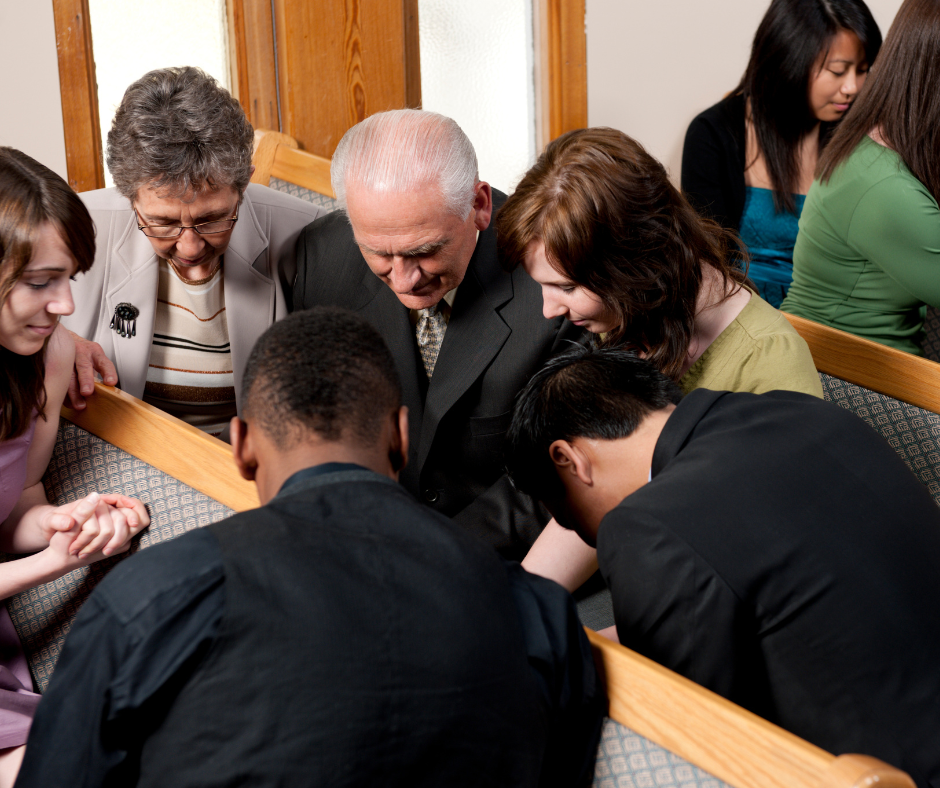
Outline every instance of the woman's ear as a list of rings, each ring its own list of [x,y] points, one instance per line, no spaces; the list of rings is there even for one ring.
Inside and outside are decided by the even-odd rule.
[[[257,469],[257,461],[254,450],[253,443],[249,434],[249,425],[237,416],[230,421],[230,435],[233,458],[241,476],[249,481],[254,481]]]
[[[549,453],[559,475],[568,480],[577,480],[587,486],[593,486],[593,468],[590,457],[583,449],[576,438],[574,443],[565,440],[556,440],[549,446]]]

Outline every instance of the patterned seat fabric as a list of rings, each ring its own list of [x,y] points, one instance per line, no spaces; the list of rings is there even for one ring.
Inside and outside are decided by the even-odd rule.
[[[221,520],[233,514],[232,510],[174,478],[70,423],[62,420],[52,460],[43,481],[50,502],[62,504],[96,491],[126,494],[138,498],[148,505],[151,518],[151,526],[134,539],[130,552],[171,539],[189,530]],[[113,565],[131,553],[126,553],[75,571],[56,580],[30,589],[7,600],[7,607],[26,653],[37,689],[45,691],[62,647],[62,643],[80,606]]]
[[[337,208],[337,204],[336,200],[328,196],[283,180],[273,177],[269,180],[269,187],[278,191],[286,193],[304,200],[324,209],[329,212],[334,212]]]
[[[930,306],[926,307],[926,316],[924,326],[925,335],[922,345],[925,357],[934,361],[940,362],[940,310]]]
[[[594,788],[704,788],[730,788],[727,784],[681,758],[613,720],[606,719],[598,751],[593,784]]]
[[[915,475],[928,489],[940,505],[940,423],[940,415],[828,375],[820,373],[825,399],[856,413],[880,433],[897,452]]]

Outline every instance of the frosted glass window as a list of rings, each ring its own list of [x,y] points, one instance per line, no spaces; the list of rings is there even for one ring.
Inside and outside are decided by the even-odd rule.
[[[228,36],[225,0],[159,0],[158,4],[150,0],[88,0],[98,88],[99,113],[102,136],[102,150],[106,153],[106,138],[116,109],[127,87],[150,70],[172,66],[198,66],[215,78],[227,89],[230,85],[228,58]],[[113,183],[105,165],[106,181],[110,187]]]
[[[504,192],[510,192],[535,159],[535,141],[532,12],[532,0],[479,0],[469,3],[452,0],[419,0],[420,52],[423,108],[454,118],[471,140],[477,153],[481,178]]]

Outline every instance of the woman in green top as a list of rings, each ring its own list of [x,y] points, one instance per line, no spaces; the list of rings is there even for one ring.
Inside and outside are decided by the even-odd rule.
[[[604,343],[637,350],[688,392],[697,387],[757,393],[781,388],[822,396],[819,378],[807,346],[786,319],[753,291],[739,262],[743,255],[736,234],[699,215],[670,181],[664,167],[632,138],[610,127],[571,131],[551,143],[497,214],[499,258],[508,268],[520,265],[542,286],[543,312],[547,318],[562,316],[603,338]]]
[[[940,31],[940,0],[906,0],[902,5],[880,51],[878,65],[857,98],[853,111],[841,125],[824,153],[804,207],[794,253],[794,280],[782,310],[921,356],[924,304],[940,306]]]

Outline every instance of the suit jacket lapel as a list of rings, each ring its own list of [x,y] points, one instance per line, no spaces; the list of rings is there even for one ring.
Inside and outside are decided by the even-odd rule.
[[[112,347],[116,366],[122,373],[120,384],[123,390],[138,398],[143,396],[153,335],[158,273],[156,255],[149,241],[137,228],[134,213],[130,212],[127,226],[112,252],[111,263],[114,273],[111,278],[112,285],[105,295],[105,314],[98,324],[99,344]],[[101,337],[112,331],[109,326],[117,305],[123,302],[130,303],[140,311],[136,326],[136,335],[130,339],[118,336]]]
[[[276,283],[262,272],[267,266],[254,266],[268,249],[269,243],[258,222],[247,196],[242,202],[239,218],[224,256],[223,270],[227,328],[231,348],[236,398],[241,413],[241,390],[243,374],[254,343],[273,321],[276,313],[275,305],[277,293]]]
[[[492,227],[482,233],[464,279],[459,288],[426,398],[419,443],[418,471],[423,467],[441,419],[481,375],[500,351],[511,334],[511,329],[500,316],[498,309],[513,297],[512,280],[500,268],[495,255],[495,241],[488,235],[494,231]]]
[[[361,300],[351,305],[354,310],[363,314],[382,335],[396,361],[402,387],[402,403],[409,408],[409,438],[412,449],[409,453],[414,457],[414,449],[419,446],[424,408],[421,379],[425,376],[424,370],[418,366],[416,344],[408,310],[398,299],[392,290],[374,275],[364,264],[365,271],[356,292],[361,295]],[[403,474],[416,474],[421,463],[410,462]]]

